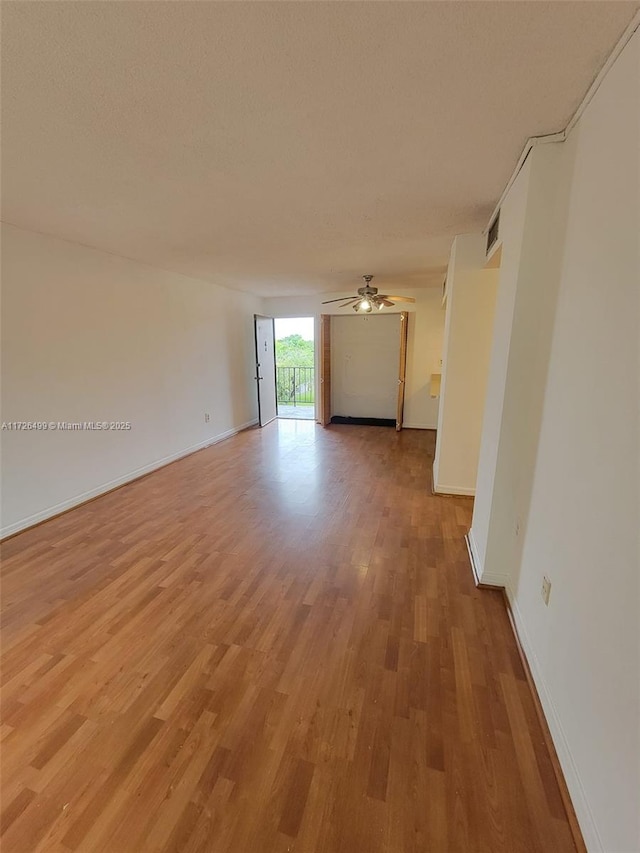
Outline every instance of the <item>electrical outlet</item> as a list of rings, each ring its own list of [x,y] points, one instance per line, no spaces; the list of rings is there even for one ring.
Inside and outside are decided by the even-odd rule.
[[[204,415],[204,419],[205,423],[209,423],[210,421],[210,415],[209,413],[205,413]]]
[[[520,522],[521,521],[517,520],[515,526],[515,533],[516,537],[518,537],[520,533],[520,529],[521,527]]]
[[[551,582],[549,578],[545,575],[543,578],[541,593],[544,602],[548,607],[550,597],[551,587]]]

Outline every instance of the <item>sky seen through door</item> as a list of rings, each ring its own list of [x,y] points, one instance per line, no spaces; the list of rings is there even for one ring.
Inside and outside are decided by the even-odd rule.
[[[314,340],[314,317],[304,317],[302,318],[293,318],[275,319],[275,336],[276,340],[281,340],[292,335],[299,335],[305,340],[310,341]]]

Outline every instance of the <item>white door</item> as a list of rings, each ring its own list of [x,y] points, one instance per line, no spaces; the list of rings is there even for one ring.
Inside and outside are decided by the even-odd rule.
[[[258,393],[259,417],[259,422],[262,427],[277,417],[276,389],[274,318],[255,315],[256,371],[256,377]]]

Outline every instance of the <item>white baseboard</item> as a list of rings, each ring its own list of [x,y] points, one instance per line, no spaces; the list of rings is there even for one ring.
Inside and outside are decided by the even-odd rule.
[[[434,430],[438,429],[436,424],[415,423],[408,422],[403,422],[403,428],[411,429]]]
[[[480,563],[476,545],[472,530],[469,530],[465,537],[470,563],[476,586],[478,585],[481,574]]]
[[[5,538],[62,513],[74,507],[123,485],[188,455],[192,453],[218,443],[240,432],[257,424],[259,420],[255,419],[246,423],[172,454],[129,472],[124,475],[41,511],[4,527],[0,528],[0,540]]]
[[[530,669],[555,748],[587,850],[591,853],[604,853],[605,849],[588,802],[582,782],[556,709],[542,674],[541,668],[528,634],[521,611],[507,581],[504,585],[519,639]]]
[[[544,714],[586,846],[590,853],[604,853],[604,848],[586,797],[585,792],[566,737],[557,712],[542,674],[541,668],[528,634],[522,614],[509,584],[509,578],[505,575],[486,571],[480,559],[472,528],[465,537],[472,569],[476,584],[504,588],[508,599],[515,628],[536,688]]]
[[[435,494],[441,494],[465,496],[475,496],[475,488],[470,488],[455,486],[451,486],[434,482],[434,486],[433,489]]]
[[[506,588],[508,581],[508,576],[501,574],[489,572],[485,570],[479,555],[477,544],[474,536],[473,529],[470,529],[465,538],[473,575],[475,580],[476,585],[481,584],[484,586],[494,586],[500,588]]]
[[[508,582],[508,577],[502,574],[484,571],[478,575],[478,582],[484,586],[492,586],[505,589]]]

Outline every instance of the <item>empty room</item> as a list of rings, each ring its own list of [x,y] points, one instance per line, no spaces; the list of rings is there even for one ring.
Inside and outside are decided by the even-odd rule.
[[[2,195],[0,849],[12,853],[640,853],[640,1],[585,2],[217,1],[3,0],[1,12]]]

